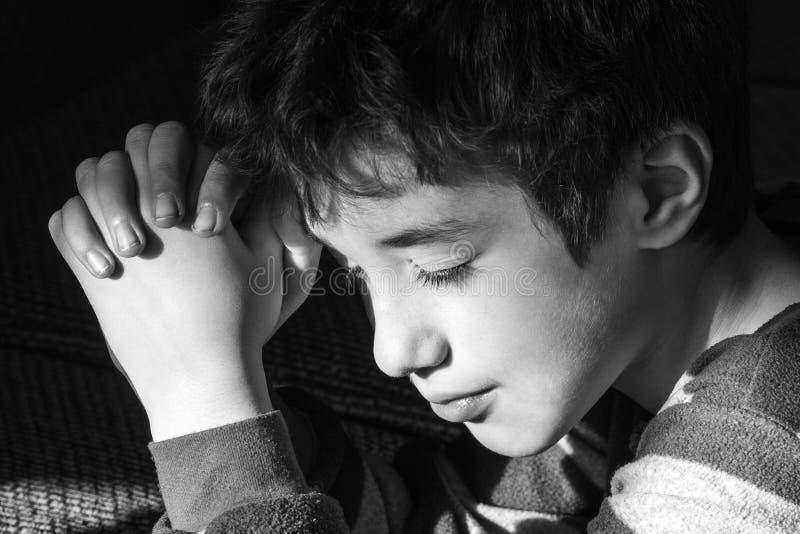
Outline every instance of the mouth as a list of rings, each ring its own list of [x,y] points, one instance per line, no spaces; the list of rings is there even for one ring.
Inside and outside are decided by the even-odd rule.
[[[446,396],[435,396],[430,398],[426,398],[429,402],[434,413],[439,417],[445,420],[455,423],[463,423],[473,421],[479,418],[488,410],[494,391],[494,386],[487,389],[464,395],[444,397]]]

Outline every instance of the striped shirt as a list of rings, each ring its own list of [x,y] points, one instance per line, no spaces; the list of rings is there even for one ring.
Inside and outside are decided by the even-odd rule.
[[[330,411],[299,391],[283,390],[279,410],[227,426],[150,444],[167,510],[153,530],[157,534],[180,531],[233,532],[496,533],[501,532],[542,533],[800,533],[800,305],[795,303],[750,335],[731,337],[706,350],[681,377],[664,406],[653,417],[621,394],[610,390],[577,426],[553,447],[535,456],[508,459],[485,449],[468,435],[442,447],[413,446],[400,453],[394,467],[357,452]],[[308,453],[294,450],[291,443],[312,443]]]

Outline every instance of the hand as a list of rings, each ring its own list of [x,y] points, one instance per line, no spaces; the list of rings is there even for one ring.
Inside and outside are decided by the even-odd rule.
[[[130,165],[139,180],[150,185],[140,192],[139,202],[148,205],[151,215],[147,222],[162,228],[169,228],[183,221],[187,212],[192,214],[192,230],[198,235],[206,237],[219,234],[231,220],[238,223],[247,204],[239,201],[247,189],[249,180],[233,173],[213,158],[214,152],[204,145],[195,145],[187,129],[181,123],[170,121],[155,125],[141,124],[130,129],[126,137],[125,149],[130,159]],[[113,275],[117,264],[115,254],[128,258],[141,254],[147,247],[147,235],[141,209],[137,204],[134,184],[117,171],[117,166],[103,159],[89,158],[76,168],[77,183],[93,186],[101,208],[98,226],[105,227],[113,237],[107,244],[93,225],[64,226],[64,236],[71,252],[89,273],[98,278],[104,278]],[[83,180],[81,174],[97,169],[97,180]],[[194,175],[203,176],[202,182],[189,180]]]
[[[111,352],[138,395],[149,416],[154,441],[240,420],[271,409],[261,362],[261,347],[303,299],[298,273],[310,273],[318,263],[320,247],[303,234],[294,210],[288,209],[279,215],[266,212],[263,203],[252,201],[237,231],[230,223],[216,236],[201,240],[185,224],[169,229],[158,228],[152,221],[152,204],[139,202],[148,248],[143,258],[117,258],[122,271],[107,279],[97,279],[88,273],[67,243],[63,228],[70,227],[83,237],[97,230],[106,242],[113,242],[111,231],[104,223],[104,208],[97,193],[101,175],[118,177],[118,184],[137,192],[141,200],[150,187],[147,173],[134,173],[127,153],[113,151],[97,161],[87,160],[78,176],[81,195],[70,198],[50,219],[49,226],[52,238],[83,288],[97,316]],[[281,275],[285,266],[296,270],[283,292]],[[262,273],[256,292],[252,289],[252,273]]]

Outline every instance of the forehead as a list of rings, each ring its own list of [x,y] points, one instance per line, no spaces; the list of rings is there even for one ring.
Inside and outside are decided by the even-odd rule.
[[[458,241],[467,237],[508,228],[524,226],[530,228],[530,214],[522,194],[514,187],[486,181],[467,183],[457,186],[414,185],[406,187],[402,193],[390,198],[374,198],[342,199],[337,202],[335,209],[329,210],[323,222],[309,223],[309,231],[324,243],[344,253],[351,245],[361,244],[380,249],[400,248]]]
[[[439,185],[423,184],[417,179],[413,165],[401,150],[366,151],[350,151],[340,168],[340,173],[344,181],[358,189],[377,193],[364,196],[341,194],[328,190],[316,191],[315,202],[321,220],[308,221],[309,230],[321,237],[341,231],[357,232],[366,236],[376,238],[409,226],[430,226],[443,221],[494,225],[508,215],[510,206],[526,199],[508,176],[465,169],[451,169],[442,176]]]

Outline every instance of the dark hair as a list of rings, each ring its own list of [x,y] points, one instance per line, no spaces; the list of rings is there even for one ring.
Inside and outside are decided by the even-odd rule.
[[[750,201],[749,103],[745,77],[746,19],[742,0],[241,0],[223,27],[222,36],[206,65],[201,93],[202,121],[206,139],[222,148],[220,157],[239,171],[264,180],[274,195],[298,194],[310,217],[318,217],[314,192],[323,187],[343,195],[386,194],[391,188],[362,187],[341,176],[342,161],[348,151],[359,147],[402,150],[416,168],[420,183],[443,183],[452,165],[503,168],[561,233],[577,264],[583,264],[591,244],[604,236],[610,193],[632,143],[651,139],[678,122],[696,122],[708,133],[715,156],[706,205],[690,234],[723,245],[741,229]]]

